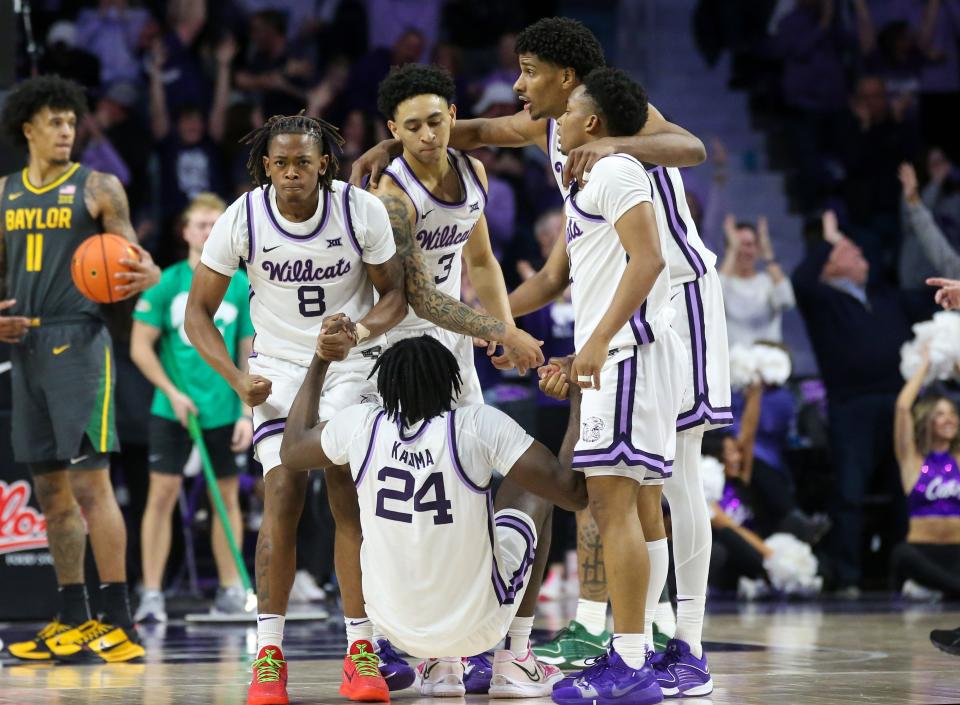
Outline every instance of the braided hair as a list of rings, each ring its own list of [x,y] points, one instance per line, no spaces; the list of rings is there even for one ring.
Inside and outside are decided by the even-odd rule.
[[[422,420],[428,420],[450,410],[454,399],[458,396],[461,388],[461,378],[458,364],[454,355],[436,339],[424,335],[417,337],[404,339],[390,346],[377,361],[370,375],[377,374],[377,385],[387,417],[394,421],[398,419],[408,426]]]
[[[261,127],[252,131],[241,139],[239,143],[250,145],[250,153],[246,166],[256,186],[266,185],[269,181],[263,163],[263,158],[267,155],[270,142],[273,137],[284,134],[305,134],[311,136],[317,143],[322,155],[329,156],[329,166],[319,178],[320,188],[329,190],[339,169],[338,156],[345,141],[336,127],[322,119],[306,116],[302,113],[290,116],[273,116]]]

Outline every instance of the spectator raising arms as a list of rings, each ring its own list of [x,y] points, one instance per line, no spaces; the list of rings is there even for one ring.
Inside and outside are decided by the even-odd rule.
[[[756,227],[748,223],[737,223],[733,214],[728,214],[724,222],[726,249],[720,272],[730,345],[749,345],[759,340],[782,342],[782,312],[796,306],[793,288],[775,258],[766,217],[759,217]],[[757,259],[763,260],[765,271],[756,272]]]
[[[908,537],[894,549],[892,560],[892,579],[894,589],[900,588],[905,596],[922,599],[935,599],[945,596],[949,599],[960,597],[960,574],[956,569],[960,562],[960,442],[957,408],[952,401],[940,395],[927,396],[916,402],[929,368],[929,351],[924,347],[922,364],[904,386],[897,399],[894,429],[894,443],[904,492],[907,496],[910,519]]]

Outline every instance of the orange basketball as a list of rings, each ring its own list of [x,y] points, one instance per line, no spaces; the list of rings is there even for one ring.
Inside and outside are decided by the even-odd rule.
[[[125,282],[116,279],[114,275],[119,272],[132,271],[129,267],[120,263],[122,259],[140,260],[139,253],[126,238],[113,234],[106,233],[91,236],[82,242],[75,251],[72,261],[71,270],[72,278],[76,286],[85,297],[97,303],[113,303],[125,298],[113,288]]]

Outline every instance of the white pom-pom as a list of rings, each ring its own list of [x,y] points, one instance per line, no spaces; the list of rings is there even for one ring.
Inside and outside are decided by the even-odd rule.
[[[725,483],[725,475],[723,466],[718,460],[711,456],[706,455],[701,457],[700,464],[700,472],[705,498],[709,506],[721,500]]]
[[[818,562],[809,545],[799,540],[791,534],[777,533],[767,538],[764,543],[773,551],[772,555],[764,560],[764,567],[770,579],[771,584],[778,590],[784,593],[794,595],[811,595],[819,593],[822,587],[822,578],[817,576]]]
[[[904,344],[901,348],[900,372],[904,379],[910,379],[922,365],[922,349],[925,344],[928,349],[930,367],[923,382],[929,383],[935,380],[946,380],[954,377],[960,356],[960,314],[944,311],[934,315],[932,319],[913,325],[914,339]]]
[[[734,345],[729,352],[730,374],[730,381],[732,389],[739,390],[749,386],[759,380],[755,350],[755,346]]]
[[[758,372],[764,384],[778,386],[783,384],[789,379],[791,372],[791,365],[789,355],[783,350],[777,347],[769,345],[754,345],[758,368]]]

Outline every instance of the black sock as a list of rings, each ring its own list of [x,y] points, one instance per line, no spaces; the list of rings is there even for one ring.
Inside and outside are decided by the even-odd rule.
[[[85,584],[60,585],[59,590],[62,606],[60,621],[71,626],[78,626],[91,618],[87,594]]]
[[[100,590],[104,612],[102,621],[109,624],[122,627],[130,627],[133,623],[130,611],[127,583],[123,582],[101,584]]]

